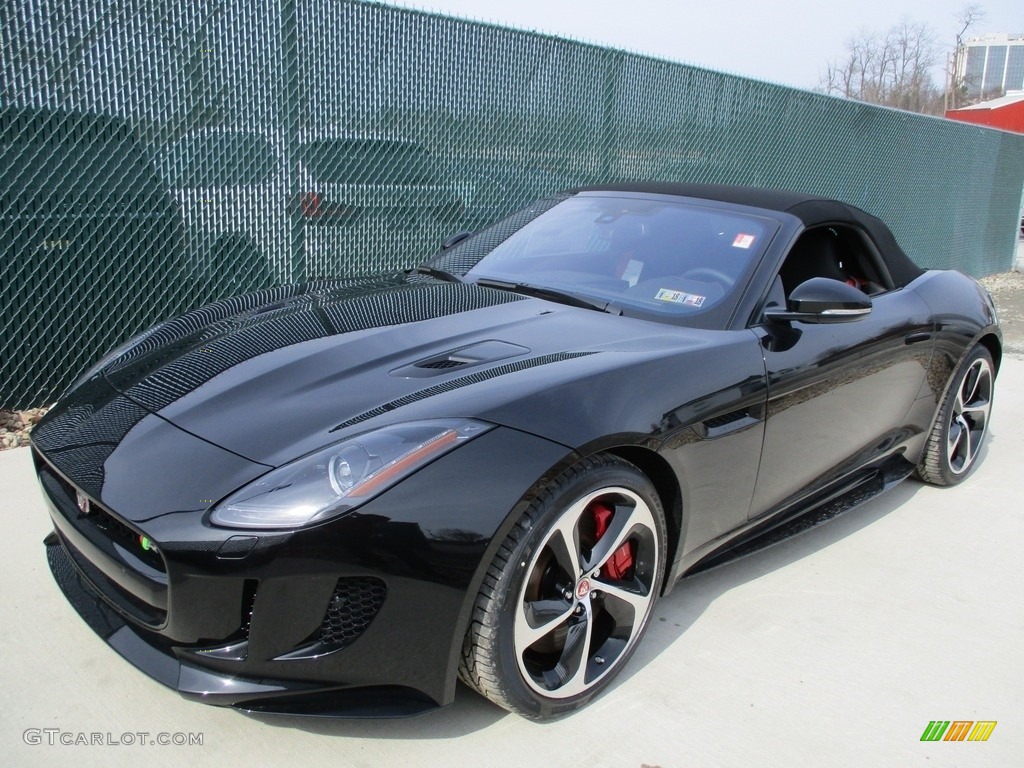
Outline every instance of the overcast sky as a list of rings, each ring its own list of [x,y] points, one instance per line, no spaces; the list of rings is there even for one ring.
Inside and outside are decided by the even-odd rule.
[[[724,0],[482,0],[384,0],[389,4],[406,6],[523,29],[529,29],[804,88],[815,88],[828,59],[842,57],[845,41],[860,28],[884,31],[904,17],[931,25],[944,49],[951,49],[957,32],[957,13],[968,3],[963,0],[857,0],[841,3],[818,0],[791,0],[782,3]],[[987,16],[967,34],[995,32],[1024,33],[1024,0],[990,0],[980,3]]]

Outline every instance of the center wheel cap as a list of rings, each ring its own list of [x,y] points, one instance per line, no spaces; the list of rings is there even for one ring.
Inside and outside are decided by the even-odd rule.
[[[583,599],[591,592],[591,581],[587,578],[583,578],[578,583],[575,590],[577,599]]]

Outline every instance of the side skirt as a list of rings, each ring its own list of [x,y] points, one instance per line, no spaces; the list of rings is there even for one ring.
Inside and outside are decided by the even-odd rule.
[[[913,473],[915,467],[901,455],[890,457],[881,463],[816,494],[810,498],[780,510],[769,516],[752,521],[746,527],[728,535],[727,540],[714,541],[690,554],[680,570],[679,578],[708,570],[761,550],[818,526],[885,492]]]

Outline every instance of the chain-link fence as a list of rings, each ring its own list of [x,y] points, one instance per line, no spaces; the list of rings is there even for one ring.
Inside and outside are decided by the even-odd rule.
[[[388,7],[344,0],[6,0],[0,7],[0,196],[0,335],[0,406],[21,407],[48,402],[103,350],[156,320],[211,299],[272,283],[409,266],[424,260],[449,233],[474,228],[534,197],[560,188],[612,179],[656,179],[763,185],[826,194],[857,204],[889,222],[906,250],[923,266],[956,267],[979,276],[1010,266],[1024,174],[1024,137],[859,104],[599,47]]]

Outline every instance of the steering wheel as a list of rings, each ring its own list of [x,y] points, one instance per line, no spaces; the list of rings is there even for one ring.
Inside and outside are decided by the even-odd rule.
[[[703,277],[712,279],[727,288],[733,285],[735,279],[720,270],[710,267],[698,267],[689,270],[680,276],[684,279],[690,279],[699,280]]]

